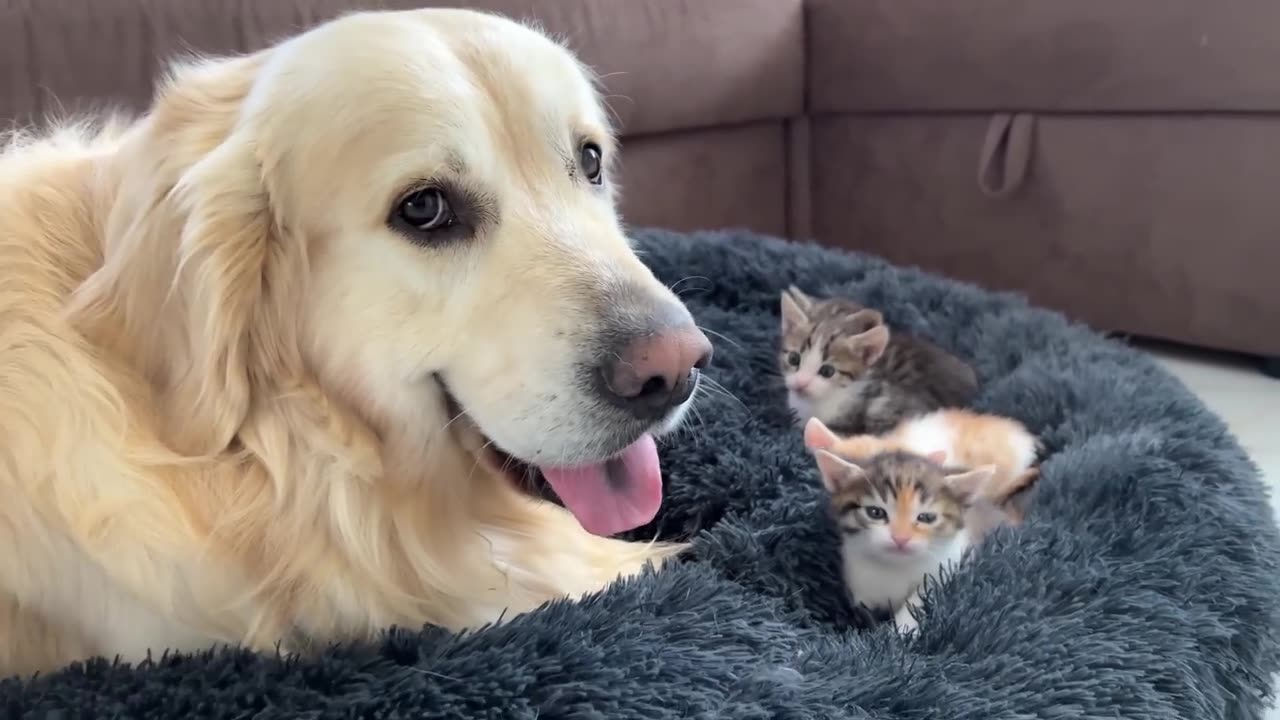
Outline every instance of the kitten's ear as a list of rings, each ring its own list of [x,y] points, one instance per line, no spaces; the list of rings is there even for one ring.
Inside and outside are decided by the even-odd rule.
[[[805,447],[810,450],[829,450],[839,441],[839,437],[832,431],[816,416],[808,420],[805,426],[803,435]]]
[[[864,308],[859,310],[853,315],[852,319],[856,327],[869,329],[885,324],[883,315],[880,311],[869,308]]]
[[[865,471],[857,465],[847,461],[826,450],[819,449],[815,451],[815,455],[824,486],[829,493],[835,493],[845,491],[854,485],[866,481]]]
[[[801,309],[806,313],[810,312],[816,300],[802,291],[796,285],[791,285],[784,293],[790,296]]]
[[[1009,523],[1016,526],[1022,523],[1026,515],[1025,500],[1026,491],[1033,487],[1039,477],[1039,469],[1033,466],[1015,478],[1007,488],[992,498],[993,503],[1004,513]]]
[[[808,322],[808,317],[806,307],[800,304],[789,291],[784,291],[781,296],[781,316],[782,332],[785,336],[792,330]]]
[[[870,366],[876,363],[883,355],[889,342],[890,334],[887,325],[881,324],[866,331],[852,337],[846,341],[854,352],[860,357],[864,365]]]
[[[931,452],[926,455],[927,459],[936,464],[941,465],[945,464],[947,459],[948,454],[946,450],[938,450]]]
[[[1015,497],[1029,490],[1038,480],[1040,471],[1038,467],[1033,467],[1026,470],[1004,486],[996,489],[994,493],[989,493],[993,502],[997,504],[1005,504]]]
[[[956,492],[967,502],[971,502],[982,496],[987,489],[987,485],[994,476],[996,471],[996,465],[987,465],[971,470],[946,476],[946,481],[949,487]]]

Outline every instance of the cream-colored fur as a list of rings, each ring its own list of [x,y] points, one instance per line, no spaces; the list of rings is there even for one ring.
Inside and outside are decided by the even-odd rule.
[[[568,512],[518,492],[484,452],[485,437],[525,461],[570,464],[599,458],[609,424],[574,375],[618,288],[664,299],[670,294],[635,257],[621,232],[609,186],[593,187],[572,172],[578,143],[590,138],[614,156],[607,121],[589,79],[571,55],[538,33],[506,20],[462,10],[348,15],[255,55],[190,61],[174,69],[149,113],[136,122],[15,139],[0,158],[0,673],[27,673],[96,653],[133,659],[169,648],[190,650],[221,642],[305,650],[310,644],[369,637],[388,625],[470,627],[594,590],[678,551],[678,546],[630,543],[588,535]],[[494,210],[472,237],[437,247],[415,245],[386,224],[398,196],[416,183],[441,179],[487,200]],[[448,414],[442,381],[467,414]]]

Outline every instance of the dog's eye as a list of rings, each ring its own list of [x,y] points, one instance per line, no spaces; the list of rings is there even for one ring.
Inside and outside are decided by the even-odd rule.
[[[583,145],[580,151],[580,165],[585,176],[591,184],[600,185],[603,180],[603,158],[601,148],[595,143],[588,142]]]
[[[410,193],[402,198],[396,210],[396,218],[410,229],[420,232],[430,232],[450,227],[456,219],[447,197],[441,190],[434,188],[424,188]]]

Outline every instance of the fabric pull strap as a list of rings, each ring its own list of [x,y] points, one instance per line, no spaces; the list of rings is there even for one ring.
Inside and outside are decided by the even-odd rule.
[[[1035,116],[1027,113],[1002,113],[993,116],[988,128],[982,149],[977,180],[981,191],[989,197],[998,199],[1007,197],[1012,194],[1023,184],[1030,165],[1034,135]]]

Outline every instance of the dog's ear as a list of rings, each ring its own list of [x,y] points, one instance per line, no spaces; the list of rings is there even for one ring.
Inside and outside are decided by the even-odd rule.
[[[242,127],[242,110],[261,58],[251,57],[200,63],[176,69],[173,80],[159,93],[145,124],[118,152],[111,205],[104,228],[103,266],[77,290],[68,308],[68,318],[97,345],[119,356],[150,386],[156,415],[153,422],[167,445],[185,455],[206,456],[226,450],[251,409],[251,377],[271,377],[270,368],[253,369],[269,360],[278,366],[293,360],[285,348],[293,333],[279,314],[298,279],[288,276],[289,252],[281,237],[270,199],[269,184],[252,135]],[[256,352],[252,336],[271,338],[268,348]]]
[[[213,454],[226,449],[249,412],[251,399],[250,368],[251,326],[268,315],[261,306],[274,243],[278,242],[273,218],[257,162],[247,139],[233,134],[185,171],[170,196],[181,222],[173,283],[159,318],[161,332],[182,345],[189,367],[172,369],[161,399],[167,413],[168,432],[177,448],[191,454]]]

